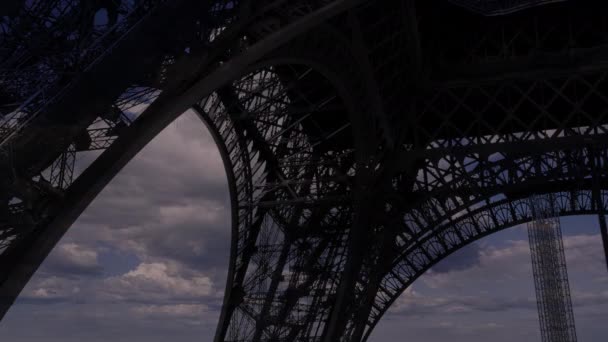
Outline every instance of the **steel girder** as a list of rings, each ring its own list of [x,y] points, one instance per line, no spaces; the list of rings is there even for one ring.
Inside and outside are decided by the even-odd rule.
[[[562,2],[567,0],[481,0],[483,1],[475,0],[450,0],[451,2],[487,16],[494,16],[510,14],[525,9],[550,3]]]
[[[349,131],[350,121],[342,101],[310,67],[276,66],[259,69],[223,88],[200,103],[198,109],[217,133],[225,147],[225,159],[229,161],[235,182],[232,192],[234,211],[233,252],[222,321],[216,339],[222,341],[260,341],[314,337],[329,308],[324,305],[337,286],[336,274],[342,266],[346,233],[351,225],[350,193],[352,189],[352,180],[348,169],[354,167],[353,149]],[[328,123],[322,121],[329,116],[339,116]]]
[[[134,154],[162,128],[187,108],[221,84],[241,73],[243,69],[281,43],[356,4],[356,2],[346,1],[286,4],[281,1],[251,4],[247,1],[238,4],[232,1],[195,2],[181,1],[168,4],[154,3],[139,15],[143,18],[135,22],[117,42],[91,65],[85,65],[75,80],[83,87],[74,87],[73,82],[55,92],[61,95],[41,104],[41,111],[9,112],[9,118],[17,114],[31,121],[19,134],[9,132],[3,146],[2,172],[8,176],[17,175],[26,180],[10,177],[2,190],[3,246],[0,263],[2,267],[2,315],[6,311],[26,282],[54,245],[77,216],[109,180],[129,160],[124,154]],[[69,160],[64,154],[71,150],[107,149],[66,189],[50,185],[44,174],[57,159]],[[104,68],[112,66],[127,67],[130,58],[136,59],[147,52],[148,43],[153,36],[155,49],[163,47],[158,38],[172,36],[166,51],[149,51],[153,67],[139,76],[128,73],[112,72]],[[95,98],[93,107],[77,106],[84,116],[66,116],[62,106],[69,104],[71,96],[81,96],[80,101],[87,103],[87,96]],[[148,107],[135,125],[129,126],[131,118],[120,113],[134,106]],[[169,27],[159,23],[179,16],[182,26],[175,27],[176,31],[185,30],[184,39],[176,39]],[[244,51],[233,43],[246,35],[249,48]],[[109,93],[99,87],[113,80]],[[42,154],[39,147],[43,141],[47,149]],[[90,89],[91,84],[105,96]],[[109,33],[118,33],[113,27]],[[65,166],[70,163],[57,162]]]
[[[117,144],[118,148],[114,148],[114,151],[111,149],[106,153],[101,156],[90,168],[85,171],[81,177],[79,177],[73,185],[71,189],[68,189],[66,196],[67,198],[65,199],[63,204],[64,208],[60,208],[55,211],[60,213],[56,215],[60,218],[56,217],[52,219],[51,223],[44,227],[47,231],[40,234],[35,234],[38,236],[28,236],[22,240],[22,246],[18,252],[23,252],[27,253],[27,248],[35,252],[33,256],[29,256],[29,258],[35,258],[34,262],[31,260],[26,260],[26,268],[30,268],[23,270],[26,272],[20,271],[26,274],[16,274],[13,272],[10,277],[6,282],[4,282],[5,287],[3,292],[8,294],[5,296],[6,304],[10,304],[14,298],[15,292],[16,290],[18,292],[24,283],[24,279],[30,276],[36,266],[35,262],[38,263],[43,259],[45,252],[42,251],[46,250],[47,254],[54,243],[47,240],[56,241],[61,235],[61,230],[57,225],[61,226],[65,229],[68,222],[72,220],[76,217],[77,213],[83,209],[87,202],[91,200],[93,195],[90,194],[100,190],[99,184],[103,182],[103,181],[96,180],[97,185],[92,186],[93,189],[85,189],[86,185],[85,184],[95,181],[93,178],[100,174],[104,168],[104,164],[107,165],[113,161],[110,159],[112,156],[111,152],[116,152],[120,153],[120,143],[127,139],[132,138],[127,136],[127,134],[121,134],[126,138],[121,140],[119,139]],[[350,120],[347,120],[346,124],[343,123],[332,131],[325,131],[312,121],[308,119],[303,122],[309,121],[308,126],[313,125],[307,129],[312,130],[308,133],[313,134],[316,125],[319,132],[315,132],[316,136],[313,138],[317,141],[314,144],[310,145],[307,151],[301,151],[297,153],[308,153],[311,148],[317,150],[321,148],[323,149],[327,149],[326,147],[322,146],[323,140],[328,138],[335,137],[339,138],[338,141],[346,139],[339,135],[344,135],[342,132],[351,125]],[[317,21],[322,18],[333,15],[343,9],[340,8],[348,8],[351,4],[344,2],[344,4],[338,4],[337,6],[331,5],[326,8],[322,8],[322,11],[319,11],[318,16],[315,12],[311,19],[312,23],[308,23],[304,25],[291,25],[294,20],[286,20],[286,24],[290,25],[292,32],[284,33],[278,35],[279,39],[282,36],[292,36],[304,28],[309,27]],[[252,29],[248,33],[248,37],[253,37],[258,39],[265,34],[269,34],[278,29],[275,24],[274,26],[268,27],[261,29],[258,27]],[[328,174],[327,173],[323,175],[317,173],[315,177],[325,177],[321,179],[325,182],[333,183],[338,181],[343,182],[348,178],[342,175]],[[268,51],[272,47],[267,40],[266,42],[262,42],[261,46],[260,51],[254,51],[248,55],[245,53],[243,57],[252,61],[254,60],[256,53],[257,54],[263,53],[264,50]],[[295,17],[300,16],[304,16],[311,12],[310,11],[314,10],[314,6],[304,6],[296,11],[289,11],[291,15]],[[302,312],[302,307],[306,307],[306,304],[298,303],[294,302],[292,303],[287,303],[284,310],[298,312]],[[150,126],[150,121],[149,119],[146,125],[145,120],[139,121],[140,125],[134,125],[134,127],[129,130],[129,134],[137,135],[137,128],[147,127],[148,131],[145,133],[149,134]],[[329,105],[333,105],[332,99],[317,99],[317,101],[327,101],[327,103],[322,103],[318,104],[323,106],[322,110],[327,110],[339,112],[341,110],[345,110],[342,108],[333,108],[326,109],[325,106]],[[337,215],[337,209],[334,208],[331,213],[324,215],[326,216],[325,220],[327,220],[329,225],[335,224],[336,219],[331,217]],[[319,267],[309,263],[302,266],[303,268],[303,272],[307,273],[306,272],[314,274],[315,272],[319,272],[314,270]],[[300,110],[304,113],[307,111],[313,111],[312,104],[305,103],[305,98],[302,100],[300,100],[300,105],[304,107]],[[316,316],[317,312],[311,311],[307,316],[306,321],[317,321]],[[344,198],[343,193],[345,191],[338,191],[340,195],[335,197],[341,197],[337,200],[329,198],[340,206]],[[161,102],[165,99],[171,97],[167,96],[163,97],[166,93],[172,94],[170,90],[169,91],[165,90],[165,93],[161,94],[160,99],[153,104],[156,105]],[[31,241],[26,241],[30,239],[46,240],[43,246]],[[261,312],[268,312],[270,307],[273,310],[275,310],[272,305],[264,305]],[[246,207],[246,210],[250,210],[252,206],[252,200],[249,201],[242,204]],[[285,218],[279,216],[274,218],[277,222],[281,222],[281,224],[285,225]],[[323,248],[319,248],[319,250],[314,254],[320,256],[325,252]],[[8,255],[13,258],[5,258],[9,260],[11,259],[15,260],[14,256],[9,253],[3,253],[4,258]],[[333,262],[339,259],[334,259],[332,254],[330,254],[332,257],[328,257],[328,262]],[[207,81],[206,87],[211,90],[217,86],[214,85],[209,85]],[[258,327],[256,330],[256,335],[261,335],[262,329]],[[264,229],[260,229],[263,235],[268,236],[268,232]],[[150,111],[141,116],[151,118]],[[101,128],[95,127],[89,131],[94,131],[98,132]],[[299,223],[297,219],[296,222],[288,224],[290,226],[295,226]],[[297,331],[303,327],[297,327],[295,335],[292,331],[291,335],[295,336],[298,332]],[[89,134],[89,137],[98,137],[100,134]],[[233,90],[241,92],[247,90],[244,86],[242,89]],[[306,291],[306,287],[302,285],[299,286],[303,288],[298,291]],[[173,110],[174,114],[169,114],[173,116],[180,112],[177,110]],[[256,218],[258,222],[263,216],[263,214],[258,214],[260,218]],[[305,195],[306,191],[299,191],[300,195]],[[311,82],[309,81],[311,85],[317,86],[316,82]],[[264,196],[261,198],[271,198],[276,196]],[[222,79],[229,79],[229,76],[223,76]],[[245,227],[252,229],[251,225],[245,225]],[[241,63],[242,67],[248,65],[241,62]],[[159,124],[151,124],[154,126],[160,127]],[[310,242],[304,241],[303,244],[310,244]],[[269,7],[269,9],[275,10],[277,9],[273,7]],[[16,250],[15,243],[11,247]],[[274,164],[267,160],[265,161],[269,164]],[[296,158],[294,158],[297,166],[298,161]],[[262,133],[267,135],[267,131],[263,131]],[[337,243],[340,244],[339,240],[336,242],[334,241],[333,244]],[[249,233],[250,237],[254,235],[253,233]],[[251,134],[251,129],[246,131]],[[325,4],[317,4],[318,7]],[[265,157],[268,157],[268,153],[265,153]],[[274,213],[274,215],[280,215],[280,213]],[[315,15],[320,18],[316,19],[315,20]],[[272,13],[271,17],[277,14]],[[269,20],[270,23],[274,22],[273,20]],[[263,201],[259,201],[263,204],[266,203]],[[318,216],[320,214],[315,214],[314,217]],[[260,164],[256,166],[263,166],[263,164]],[[297,209],[300,211],[305,211],[302,209]],[[110,140],[111,147],[116,147],[112,145]],[[259,25],[259,22],[256,22],[256,25]],[[269,127],[267,127],[260,127],[265,129]],[[293,198],[297,201],[298,201],[298,198]],[[255,236],[252,241],[256,242],[255,241]],[[334,158],[338,157],[337,153]],[[62,154],[61,158],[65,159]],[[238,49],[235,53],[239,53]],[[175,101],[175,99],[171,99],[171,101]],[[294,151],[290,151],[290,153],[294,153]],[[125,162],[124,158],[121,162]],[[259,188],[259,184],[255,185]],[[314,196],[318,196],[318,194],[314,194]],[[260,292],[260,296],[264,293]],[[290,302],[294,301],[290,298]],[[148,135],[148,140],[151,135]],[[65,162],[60,164],[65,165]],[[247,176],[247,174],[243,174],[245,175],[240,176]],[[281,201],[282,206],[284,201]],[[303,248],[304,252],[307,249]],[[296,292],[299,289],[295,288]],[[175,94],[178,92],[174,90]],[[299,167],[293,166],[297,169]],[[287,187],[292,188],[291,185]],[[77,201],[78,205],[74,202]],[[251,241],[247,244],[250,245]],[[283,12],[278,14],[284,14]],[[228,32],[229,35],[232,32]],[[205,109],[202,106],[201,109]],[[348,111],[352,113],[352,110]],[[260,148],[257,145],[256,148]],[[252,176],[250,173],[248,176]],[[54,228],[54,231],[50,230]],[[15,279],[21,277],[21,279]],[[270,299],[273,299],[271,295]],[[318,188],[319,184],[316,185]],[[335,250],[333,253],[336,254]],[[275,119],[271,117],[270,119]],[[306,181],[304,183],[306,186]],[[96,190],[93,188],[98,188]],[[290,10],[293,8],[289,8]],[[257,190],[259,193],[259,189]],[[336,239],[329,239],[334,240]],[[133,147],[129,146],[131,148]],[[309,215],[311,214],[307,213]]]
[[[301,1],[273,1],[148,3],[136,20],[118,23],[122,29],[109,29],[115,38],[112,50],[89,62],[83,58],[78,76],[68,80],[84,86],[79,90],[55,80],[57,75],[70,75],[66,67],[43,58],[46,53],[19,46],[41,65],[52,65],[48,87],[55,99],[22,111],[2,136],[7,137],[0,171],[10,176],[3,189],[0,237],[0,290],[4,313],[40,263],[90,201],[145,144],[185,109],[194,107],[214,135],[226,167],[232,200],[233,240],[225,300],[215,341],[364,341],[393,301],[422,273],[455,250],[485,235],[532,219],[526,198],[537,193],[556,193],[560,215],[605,212],[607,152],[606,91],[606,16],[601,5],[575,7],[571,1],[490,19],[455,9],[443,1]],[[189,15],[172,33],[183,33],[177,41],[169,41],[139,71],[113,78],[109,68],[132,51],[120,42],[135,42],[147,52],[146,34],[163,19],[161,14]],[[90,84],[98,77],[112,86],[93,107],[78,101],[80,117],[66,114],[65,108],[76,95],[92,96]],[[72,182],[73,154],[94,149],[105,151]],[[17,94],[13,85],[1,89],[18,107],[36,92]],[[31,70],[11,67],[19,76],[2,80],[31,80]],[[43,142],[55,147],[45,156],[31,153]],[[148,106],[137,119],[128,115],[128,106]],[[86,27],[80,30],[85,46],[91,31]]]
[[[366,339],[389,306],[410,283],[444,257],[473,239],[530,219],[529,214],[513,208],[525,205],[524,198],[533,194],[568,189],[571,207],[562,209],[560,213],[603,212],[593,201],[576,205],[577,194],[584,190],[591,197],[592,177],[598,178],[595,187],[604,187],[605,181],[595,171],[589,151],[605,151],[605,114],[604,77],[606,56],[597,54],[603,44],[601,40],[584,33],[588,28],[585,24],[560,26],[558,18],[563,16],[565,6],[550,15],[542,11],[505,18],[483,26],[478,22],[457,31],[468,39],[453,39],[442,48],[438,43],[435,27],[428,27],[432,9],[418,8],[419,16],[427,19],[427,25],[420,27],[422,51],[439,52],[455,47],[454,51],[428,56],[429,77],[405,109],[411,125],[398,157],[401,166],[396,167],[386,224],[393,240],[381,243],[385,256],[376,256],[376,261],[369,263],[382,273],[370,271],[361,282],[357,303],[365,303],[352,314],[352,327],[346,331],[347,340]],[[591,8],[574,12],[570,19],[589,14]],[[369,321],[366,328],[361,327],[362,316],[357,313],[365,311]],[[605,22],[605,16],[585,16],[596,23]],[[590,44],[595,44],[595,57],[588,57]],[[568,60],[564,51],[571,51],[578,56]],[[559,62],[557,66],[548,63],[554,56]],[[441,36],[455,37],[444,31]],[[370,293],[375,293],[375,299],[369,300]],[[440,31],[452,26],[439,26]],[[456,25],[461,19],[451,19]]]
[[[188,7],[188,2],[173,2],[169,5],[159,2],[129,3],[120,8],[122,20],[101,31],[81,26],[94,24],[80,21],[81,17],[89,18],[90,11],[98,8],[81,8],[79,2],[57,1],[53,2],[34,2],[25,6],[15,17],[3,17],[3,44],[15,43],[16,55],[4,50],[2,89],[7,98],[3,98],[3,105],[15,103],[2,117],[2,138],[0,148],[0,172],[2,176],[2,212],[7,214],[7,219],[2,221],[2,233],[10,235],[0,257],[2,316],[25,283],[54,244],[53,239],[61,236],[67,227],[62,223],[59,228],[51,228],[55,220],[63,215],[71,192],[78,192],[72,185],[73,153],[107,148],[132,123],[128,111],[135,106],[147,106],[158,94],[159,90],[153,88],[166,83],[168,68],[176,59],[171,55],[175,42],[163,44],[161,39],[172,32],[168,25],[159,32],[159,24]],[[48,51],[49,46],[35,44],[36,39],[46,40],[57,51]],[[54,46],[51,38],[72,42],[60,47]],[[19,39],[20,34],[33,36],[31,41]],[[132,68],[117,61],[139,64]],[[150,65],[154,65],[154,74],[148,76]],[[37,240],[44,245],[35,247]],[[161,13],[169,16],[158,19]],[[185,27],[192,22],[184,20]],[[32,74],[34,69],[41,72]],[[72,108],[77,108],[77,116]]]
[[[416,180],[427,184],[437,182],[442,184],[430,191],[425,199],[418,198],[413,206],[402,212],[400,218],[390,224],[398,226],[398,233],[392,245],[397,256],[382,281],[376,296],[370,319],[368,334],[393,301],[418,277],[444,257],[461,247],[477,239],[492,233],[533,219],[527,198],[534,194],[555,192],[559,215],[589,214],[604,210],[598,206],[594,196],[602,196],[601,203],[605,203],[606,192],[602,190],[601,195],[593,195],[593,187],[598,186],[605,190],[608,184],[603,175],[595,185],[592,176],[606,174],[607,153],[606,136],[596,138],[594,147],[589,147],[585,141],[533,154],[515,151],[511,153],[501,152],[499,147],[493,154],[486,154],[480,161],[478,153],[448,154],[423,167]],[[451,170],[446,173],[440,170]]]

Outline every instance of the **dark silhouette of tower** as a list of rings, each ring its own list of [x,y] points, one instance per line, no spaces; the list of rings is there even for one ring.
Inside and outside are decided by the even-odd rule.
[[[225,297],[215,341],[365,341],[396,298],[430,267],[465,245],[497,231],[535,219],[528,200],[532,195],[553,194],[559,215],[605,213],[608,156],[608,4],[598,1],[312,0],[30,0],[0,1],[0,316],[5,313],[46,256],[96,195],[152,138],[188,108],[195,110],[214,136],[226,168],[232,204],[232,243]],[[98,152],[90,163],[74,169],[74,159],[93,150]],[[608,252],[608,233],[603,223],[603,241]],[[139,117],[131,113],[133,108],[144,108]]]
[[[542,340],[544,342],[576,342],[577,340],[565,257],[560,222],[554,210],[553,196],[542,197],[534,196],[531,201],[535,220],[527,224],[531,252],[534,280]]]

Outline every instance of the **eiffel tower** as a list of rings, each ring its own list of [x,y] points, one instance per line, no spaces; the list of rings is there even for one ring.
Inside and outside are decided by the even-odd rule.
[[[608,254],[608,235],[605,222],[608,155],[608,4],[602,1],[482,0],[97,0],[2,0],[0,8],[0,318],[5,313],[41,263],[91,201],[149,141],[186,110],[193,109],[211,130],[224,162],[229,184],[232,209],[232,240],[224,302],[214,341],[366,341],[398,296],[430,267],[460,248],[487,235],[534,219],[529,197],[552,194],[556,215],[599,214],[604,247]],[[77,155],[97,150],[97,159],[74,168]],[[131,114],[136,106],[144,111],[138,117]]]
[[[577,342],[577,337],[574,316],[571,299],[569,282],[561,229],[560,219],[555,215],[552,194],[546,196],[534,196],[530,199],[535,220],[528,223],[528,235],[529,239],[533,273],[541,334],[542,342]]]

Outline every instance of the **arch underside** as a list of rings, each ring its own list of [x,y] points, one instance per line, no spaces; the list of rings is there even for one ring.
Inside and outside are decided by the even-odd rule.
[[[299,1],[249,5],[228,1],[194,5],[184,0],[173,6],[154,2],[134,25],[155,27],[160,19],[154,15],[171,9],[175,15],[189,13],[180,30],[197,32],[177,43],[165,43],[170,53],[157,53],[140,73],[103,81],[117,85],[104,96],[107,104],[87,107],[81,99],[83,116],[76,120],[56,114],[66,108],[54,102],[39,124],[11,141],[17,153],[3,153],[2,162],[20,176],[6,187],[7,218],[0,229],[0,293],[6,310],[34,270],[21,265],[38,265],[81,211],[139,149],[186,108],[193,108],[207,124],[215,138],[225,164],[231,192],[233,231],[229,276],[215,341],[365,341],[394,300],[421,274],[459,248],[486,235],[531,220],[528,196],[554,192],[559,215],[604,213],[608,199],[608,67],[608,15],[601,5],[578,6],[565,2],[502,17],[485,18],[453,7],[445,1]],[[106,151],[72,182],[69,162],[75,154],[90,150]],[[136,120],[123,118],[126,106],[150,105]],[[40,125],[51,123],[50,116],[69,138],[60,139]],[[34,156],[31,152],[43,142],[52,147],[48,156]],[[117,44],[114,55],[117,60],[131,51]],[[106,73],[102,66],[92,79]],[[40,178],[50,168],[50,180]]]
[[[369,229],[379,231],[390,226],[390,233],[370,240],[366,260],[359,271],[341,339],[346,340],[366,339],[379,319],[404,289],[429,267],[459,248],[485,235],[530,220],[527,198],[534,194],[556,192],[561,216],[595,213],[599,212],[592,189],[605,189],[606,159],[606,124],[605,70],[599,66],[573,72],[552,73],[540,68],[535,72],[498,79],[489,79],[441,82],[423,90],[411,105],[410,128],[416,129],[393,154],[378,158],[393,158],[390,193],[383,199],[394,210],[388,210],[388,222],[378,218]],[[236,301],[233,317],[223,322],[231,333],[225,340],[321,340],[326,337],[328,320],[340,294],[340,278],[321,283],[322,271],[291,272],[292,265],[315,262],[317,248],[336,252],[336,260],[349,259],[346,242],[353,234],[345,229],[340,236],[341,244],[322,244],[321,240],[309,240],[309,255],[298,250],[299,243],[286,239],[280,244],[257,241],[254,250],[264,249],[259,261],[248,264],[250,274],[260,277],[256,285],[263,286],[264,300],[254,296],[259,292],[250,290]],[[300,208],[327,206],[346,215],[344,227],[352,223],[347,218],[356,215],[357,208],[332,204],[319,197],[316,202],[300,203]],[[308,217],[297,227],[274,222],[268,234],[284,240],[283,234],[316,224]],[[269,207],[269,202],[254,205],[268,210],[264,215],[290,208],[295,203],[284,200]],[[324,272],[336,274],[345,269],[345,264],[333,263],[323,267]],[[286,190],[273,180],[269,186],[279,193]],[[382,262],[380,276],[372,270]],[[315,223],[320,226],[324,219],[322,212]],[[367,309],[368,313],[363,321],[359,313]],[[312,168],[323,169],[332,167],[318,164]],[[223,117],[231,117],[230,110],[224,110]],[[379,131],[386,129],[381,123],[376,126]],[[347,196],[357,196],[344,189]],[[601,192],[604,204],[606,194]],[[370,282],[376,276],[377,283]]]

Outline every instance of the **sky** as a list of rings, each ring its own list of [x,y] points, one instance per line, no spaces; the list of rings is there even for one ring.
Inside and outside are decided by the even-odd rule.
[[[43,264],[0,324],[1,341],[26,342],[134,341],[211,342],[221,307],[228,263],[230,232],[229,197],[225,173],[216,147],[205,127],[193,113],[187,112],[154,139],[103,191],[77,221]],[[468,341],[540,341],[540,336],[526,228],[518,226],[490,236],[466,247],[441,262],[415,282],[397,301],[372,334],[371,342],[396,341],[421,342]],[[561,219],[578,336],[580,342],[602,342],[608,333],[608,273],[605,268],[596,217],[572,217]]]

